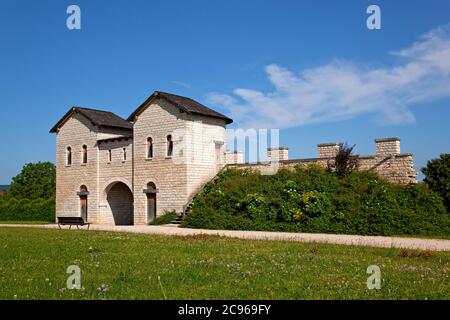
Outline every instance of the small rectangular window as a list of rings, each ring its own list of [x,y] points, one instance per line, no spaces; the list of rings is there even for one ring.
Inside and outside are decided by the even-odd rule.
[[[167,137],[167,157],[172,157],[173,153],[173,144],[172,137],[173,136],[169,135]]]
[[[147,158],[149,158],[149,159],[153,157],[153,142],[151,137],[147,139]]]
[[[87,156],[88,158],[87,153],[87,147],[88,146],[84,145],[82,147],[82,164],[87,164],[88,159]]]
[[[126,161],[127,159],[126,148],[123,148],[123,161]]]
[[[67,159],[66,163],[69,167],[72,163],[72,154],[71,147],[67,147]]]
[[[108,162],[111,162],[112,160],[112,150],[110,150],[112,149],[108,150]]]

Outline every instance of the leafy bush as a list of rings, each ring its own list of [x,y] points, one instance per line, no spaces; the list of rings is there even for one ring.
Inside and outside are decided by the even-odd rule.
[[[18,199],[7,197],[9,198],[0,198],[0,221],[42,221],[55,222],[55,198],[43,199]]]
[[[295,171],[281,170],[276,175],[261,175],[257,172],[250,170],[229,169],[221,173],[218,180],[209,184],[194,199],[192,207],[182,225],[187,227],[217,229],[289,231],[294,232],[314,232],[377,235],[450,235],[450,218],[446,211],[440,196],[422,184],[401,186],[388,183],[372,173],[354,172],[342,177],[317,165],[307,167],[299,165]]]
[[[428,161],[426,167],[422,168],[422,172],[426,175],[424,181],[432,190],[441,195],[444,200],[444,203],[450,213],[450,154],[441,154],[439,158]]]
[[[54,164],[50,162],[39,162],[37,163],[29,163],[24,165],[21,172],[13,178],[8,194],[17,199],[48,199],[55,196],[56,176],[56,170]]]
[[[167,210],[164,214],[156,218],[148,223],[150,225],[160,225],[169,224],[175,219],[179,216],[178,215],[175,211],[171,211],[167,212]]]

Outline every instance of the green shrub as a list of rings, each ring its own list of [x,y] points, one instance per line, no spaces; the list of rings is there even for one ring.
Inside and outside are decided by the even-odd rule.
[[[50,162],[39,162],[37,163],[31,163],[25,164],[19,174],[12,178],[12,182],[8,192],[12,197],[19,199],[48,199],[55,196],[56,184],[56,169],[54,164]]]
[[[400,186],[388,183],[372,173],[354,172],[342,177],[319,166],[314,165],[309,167],[297,166],[295,171],[281,170],[276,175],[261,175],[257,172],[250,170],[229,169],[221,173],[218,180],[207,185],[204,190],[194,198],[193,205],[182,225],[187,227],[217,229],[289,231],[294,232],[316,232],[371,235],[450,235],[450,220],[440,196],[422,184]]]
[[[55,222],[55,198],[43,199],[17,199],[9,197],[5,199],[0,199],[0,221],[42,221]]]
[[[178,217],[178,214],[174,211],[168,211],[170,212],[165,211],[164,214],[156,218],[148,223],[150,225],[161,225],[173,223],[171,222]]]

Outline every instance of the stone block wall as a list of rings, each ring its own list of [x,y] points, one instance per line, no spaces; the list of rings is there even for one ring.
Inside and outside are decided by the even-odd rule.
[[[111,196],[108,200],[108,191],[112,189],[117,184],[121,183],[122,185],[118,190],[123,190],[125,185],[131,193],[132,189],[132,183],[133,179],[132,175],[133,147],[133,141],[132,137],[117,136],[117,134],[114,139],[110,136],[108,140],[102,140],[98,141],[98,195],[99,203],[98,207],[99,213],[96,223],[111,224],[115,223],[112,210],[111,209]],[[124,159],[124,148],[126,152],[126,159]],[[109,159],[109,152],[111,152],[111,159]],[[118,191],[114,189],[116,193],[116,195]],[[102,139],[105,139],[102,134]]]
[[[375,140],[376,146],[376,154],[368,156],[357,156],[358,170],[374,172],[383,178],[390,182],[398,184],[408,184],[417,183],[417,173],[414,168],[413,155],[409,153],[400,154],[400,140],[397,138],[389,138],[387,139],[379,139]],[[339,150],[339,143],[318,144],[319,158],[286,160],[281,160],[274,164],[274,162],[254,163],[228,164],[227,168],[249,168],[263,172],[269,172],[271,168],[284,169],[289,169],[293,170],[297,165],[307,165],[315,164],[327,167],[329,163],[334,161],[335,156]]]
[[[148,223],[147,196],[144,191],[149,183],[153,183],[159,191],[156,195],[156,216],[160,216],[166,211],[175,210],[180,213],[187,201],[188,195],[187,185],[188,169],[186,162],[182,160],[184,156],[183,151],[180,147],[183,143],[182,136],[187,130],[187,114],[182,112],[176,107],[162,99],[157,99],[140,114],[134,124],[134,181],[133,186],[135,224],[144,224]],[[173,143],[173,157],[167,157],[167,135],[172,135]],[[153,141],[153,158],[147,158],[147,140],[150,136]]]
[[[81,216],[80,198],[77,194],[80,190],[81,186],[86,186],[89,193],[87,202],[88,222],[97,222],[98,218],[98,190],[97,169],[98,161],[97,134],[95,126],[83,116],[79,114],[74,114],[58,132],[56,141],[56,212],[58,216]],[[82,164],[82,146],[87,145],[87,164]],[[72,157],[72,162],[69,166],[67,162],[67,148],[71,147]]]
[[[209,181],[222,169],[225,164],[226,138],[225,120],[213,118],[203,116],[190,114],[187,119],[187,129],[183,138],[186,142],[183,146],[186,156],[184,159],[186,161],[188,170],[187,175],[187,189],[188,201],[197,193],[201,190],[205,183]]]
[[[132,147],[131,138],[122,138],[129,133],[119,129],[100,129],[96,127],[82,115],[75,113],[60,129],[57,134],[56,171],[56,216],[80,216],[81,212],[79,193],[81,186],[85,186],[89,193],[87,197],[87,212],[88,222],[95,223],[113,223],[113,218],[106,197],[106,190],[108,186],[116,182],[124,182],[131,190],[132,172]],[[87,145],[87,164],[82,163],[82,145]],[[72,165],[67,165],[67,149],[70,145],[72,152]],[[112,161],[108,162],[108,150],[112,150]],[[123,160],[123,148],[126,148],[127,160]],[[114,137],[118,138],[103,142],[102,139],[110,139]]]

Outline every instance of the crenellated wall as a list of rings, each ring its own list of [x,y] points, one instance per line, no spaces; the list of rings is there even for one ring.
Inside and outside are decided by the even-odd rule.
[[[406,184],[417,183],[417,173],[414,168],[413,155],[410,153],[400,153],[400,138],[387,138],[385,139],[375,139],[376,151],[375,155],[363,156],[356,156],[359,171],[369,171],[377,173],[379,176],[393,183],[400,184]],[[290,160],[286,157],[280,158],[277,164],[274,159],[272,162],[254,163],[228,163],[227,167],[242,168],[249,168],[263,172],[267,172],[271,168],[276,168],[280,169],[285,168],[290,169],[294,169],[298,164],[308,166],[306,165],[317,164],[326,167],[331,163],[334,162],[335,156],[339,151],[340,143],[325,143],[318,145],[318,158],[302,159],[296,159]]]

